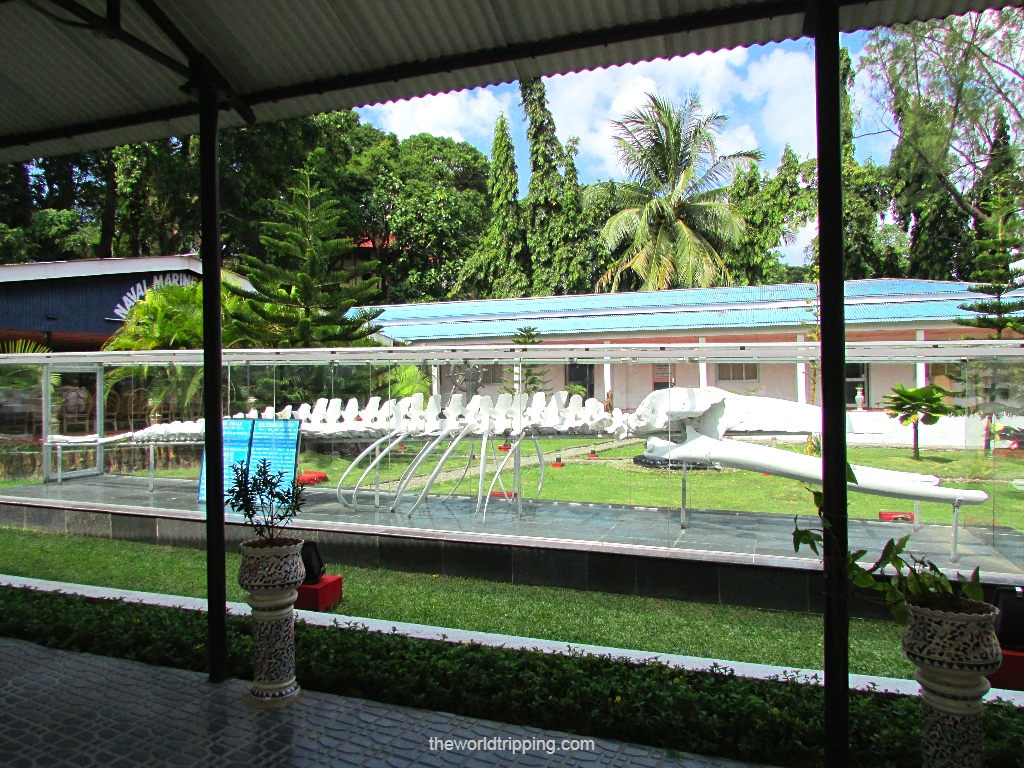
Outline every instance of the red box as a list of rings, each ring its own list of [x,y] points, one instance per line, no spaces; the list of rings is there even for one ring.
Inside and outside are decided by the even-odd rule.
[[[325,574],[317,585],[299,585],[298,594],[295,605],[297,609],[323,612],[341,602],[343,591],[342,575]]]
[[[901,512],[879,511],[879,521],[900,522],[914,522],[914,513],[910,512]]]
[[[1002,665],[995,673],[986,676],[992,687],[1019,691],[1024,690],[1024,652],[1012,651],[1004,649]]]

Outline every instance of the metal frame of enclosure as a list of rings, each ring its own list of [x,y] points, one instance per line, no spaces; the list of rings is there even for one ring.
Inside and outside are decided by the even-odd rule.
[[[350,106],[615,64],[806,36],[815,39],[818,153],[822,387],[824,415],[824,492],[826,516],[832,531],[825,550],[826,600],[825,631],[826,765],[848,766],[848,624],[845,551],[847,547],[844,367],[846,358],[843,288],[839,33],[1011,4],[993,0],[872,0],[782,0],[622,3],[581,4],[564,0],[504,4],[455,0],[295,4],[266,0],[238,15],[215,3],[197,2],[164,10],[156,0],[53,0],[38,3],[0,3],[0,63],[10,88],[0,96],[0,161],[8,162],[171,135],[200,134],[202,258],[204,272],[205,390],[210,504],[207,509],[210,680],[227,678],[224,522],[220,444],[221,365],[218,133],[223,109],[225,125],[239,125]]]

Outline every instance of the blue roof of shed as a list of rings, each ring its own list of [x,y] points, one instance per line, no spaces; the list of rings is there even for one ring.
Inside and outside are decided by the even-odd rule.
[[[509,339],[523,325],[534,326],[542,336],[561,336],[627,332],[704,331],[745,328],[795,327],[812,322],[809,306],[816,293],[812,283],[655,291],[393,305],[385,306],[378,320],[386,337],[410,341]],[[847,282],[845,287],[847,324],[905,323],[919,321],[948,321],[972,315],[958,306],[978,297],[968,291],[968,283],[909,279],[873,279]]]

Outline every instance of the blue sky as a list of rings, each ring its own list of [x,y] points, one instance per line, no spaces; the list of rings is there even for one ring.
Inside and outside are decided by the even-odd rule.
[[[624,178],[612,146],[610,121],[639,106],[652,91],[679,101],[691,93],[698,93],[705,108],[725,113],[730,121],[720,140],[721,152],[760,147],[765,153],[764,167],[775,168],[787,142],[802,157],[815,157],[813,44],[808,39],[709,53],[546,78],[547,94],[560,140],[580,137],[580,153],[577,159],[581,182]],[[423,132],[465,140],[489,155],[495,118],[502,112],[509,116],[520,175],[521,194],[525,194],[528,181],[528,153],[523,112],[519,104],[518,84],[508,84],[371,106],[357,110],[363,119],[402,138]],[[863,118],[858,133],[877,130],[877,111],[870,97],[870,84],[859,74],[854,97]],[[877,135],[857,140],[857,157],[863,161],[872,156],[877,163],[887,163],[893,143],[890,135]],[[787,263],[803,264],[803,250],[815,231],[810,227],[783,249]],[[867,37],[866,32],[843,36],[856,64]]]

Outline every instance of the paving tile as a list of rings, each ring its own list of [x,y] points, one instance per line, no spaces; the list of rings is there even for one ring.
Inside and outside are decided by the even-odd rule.
[[[513,755],[509,752],[430,749],[429,738],[475,741],[488,738],[561,740],[566,734],[305,691],[299,699],[284,709],[259,710],[246,702],[248,683],[233,679],[219,686],[209,684],[203,674],[45,648],[21,641],[0,638],[0,679],[7,681],[0,702],[0,743],[18,746],[3,755],[4,768],[69,765],[78,768],[144,768],[148,766],[201,766],[205,768],[351,766],[390,768],[466,768],[625,765],[655,768],[721,768],[738,764],[606,741],[598,741],[594,752],[547,754],[544,750]]]

